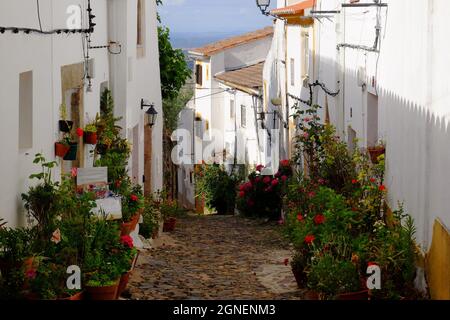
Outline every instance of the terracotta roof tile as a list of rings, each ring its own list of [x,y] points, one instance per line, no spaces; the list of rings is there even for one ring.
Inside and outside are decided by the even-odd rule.
[[[302,15],[304,14],[304,10],[307,9],[314,7],[316,1],[314,0],[307,0],[285,7],[272,10],[271,9],[271,14],[279,16],[298,15]]]
[[[264,61],[259,63],[249,66],[234,70],[221,73],[215,75],[215,78],[220,81],[223,81],[230,84],[234,84],[240,86],[252,89],[257,89],[263,86],[263,73]]]
[[[195,54],[199,54],[207,56],[210,56],[218,52],[241,45],[264,38],[273,35],[273,27],[272,26],[262,29],[258,30],[241,35],[218,41],[214,43],[209,44],[202,47],[190,50],[189,52]]]

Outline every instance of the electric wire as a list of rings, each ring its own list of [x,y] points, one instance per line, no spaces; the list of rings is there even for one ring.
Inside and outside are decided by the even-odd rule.
[[[39,0],[36,0],[37,11],[37,15],[39,24],[39,27],[41,32],[43,31],[42,26],[40,11],[40,5]]]

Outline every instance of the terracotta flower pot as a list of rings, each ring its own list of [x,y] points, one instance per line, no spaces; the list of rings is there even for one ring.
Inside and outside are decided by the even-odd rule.
[[[117,294],[119,286],[120,279],[118,279],[115,284],[110,286],[96,287],[87,286],[85,287],[88,299],[93,300],[116,300],[117,298]]]
[[[84,143],[86,144],[90,144],[94,145],[97,144],[97,133],[95,132],[84,132]]]
[[[371,147],[367,149],[370,155],[371,160],[373,164],[377,164],[379,162],[378,159],[381,155],[385,154],[385,147]]]
[[[137,213],[137,214],[132,217],[131,221],[122,223],[121,226],[121,236],[128,235],[131,233],[135,230],[140,218],[140,212]]]
[[[67,133],[71,131],[73,126],[73,121],[64,120],[60,120],[59,123],[59,130],[62,132]]]
[[[173,232],[175,229],[177,220],[175,219],[177,218],[168,218],[164,223],[163,228],[163,232]]]
[[[65,144],[60,143],[56,142],[58,143],[55,143],[55,155],[62,158],[66,156],[66,155],[69,151],[70,150],[70,146]]]
[[[337,295],[336,299],[339,300],[369,300],[369,291],[367,290],[363,290],[363,291],[348,293],[341,294]]]
[[[57,300],[67,300],[74,301],[83,300],[84,298],[84,291],[81,291],[71,296],[65,298],[61,298]]]
[[[120,298],[120,297],[125,290],[127,286],[132,273],[132,271],[128,271],[130,272],[125,273],[121,276],[117,292],[117,299]]]

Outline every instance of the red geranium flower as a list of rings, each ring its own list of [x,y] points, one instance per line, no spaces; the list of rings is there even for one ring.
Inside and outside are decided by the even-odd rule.
[[[36,278],[37,274],[36,270],[32,269],[30,269],[26,271],[26,276],[28,279],[32,279]]]
[[[300,212],[297,216],[297,220],[300,222],[303,222],[304,220],[304,218],[302,214]]]
[[[377,266],[379,265],[375,262],[368,262],[368,266]]]
[[[380,191],[386,191],[386,187],[384,185],[380,185],[379,188]]]
[[[317,214],[314,218],[314,223],[317,225],[323,224],[325,221],[325,216],[322,214]]]
[[[376,179],[374,178],[370,178],[370,182],[373,183],[377,182],[376,181]]]
[[[121,236],[121,243],[124,245],[129,246],[127,247],[132,248],[134,247],[133,240],[129,235],[123,235],[125,236]]]
[[[272,186],[277,186],[279,184],[279,180],[277,178],[273,180],[272,179],[272,183],[271,181]]]
[[[281,166],[285,167],[289,167],[290,165],[290,161],[288,160],[281,160],[280,163]]]
[[[84,133],[84,130],[81,128],[77,128],[76,131],[76,133],[78,137],[82,137]]]
[[[287,178],[288,179],[286,175],[282,175],[284,176],[281,176],[281,180],[284,182],[286,182]]]
[[[307,235],[304,240],[305,243],[308,244],[312,244],[315,239],[315,236],[313,235]]]
[[[271,178],[268,176],[266,176],[263,180],[263,182],[267,184],[271,182]]]
[[[308,197],[311,198],[313,198],[315,196],[315,192],[312,191],[308,193]]]
[[[245,192],[244,191],[240,191],[239,193],[239,197],[242,198],[246,197],[245,196]]]
[[[240,191],[244,191],[245,189],[245,184],[241,184],[243,185],[240,185],[239,190]]]
[[[133,194],[133,195],[130,196],[131,201],[134,201],[135,202],[139,200],[138,196],[137,196]]]
[[[352,180],[352,184],[357,184],[358,182],[358,180],[354,179]]]
[[[261,178],[260,177],[256,177],[255,179],[255,183],[259,183],[261,180]]]

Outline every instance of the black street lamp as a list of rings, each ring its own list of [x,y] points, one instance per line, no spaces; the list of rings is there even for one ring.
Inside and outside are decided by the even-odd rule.
[[[256,3],[259,8],[264,15],[269,15],[269,12],[267,10],[270,5],[271,0],[256,0]]]
[[[148,108],[148,109],[145,113],[147,121],[147,125],[151,127],[152,127],[155,125],[158,113],[154,107],[154,105],[144,101],[144,99],[141,99],[141,110],[145,109],[143,108]]]

